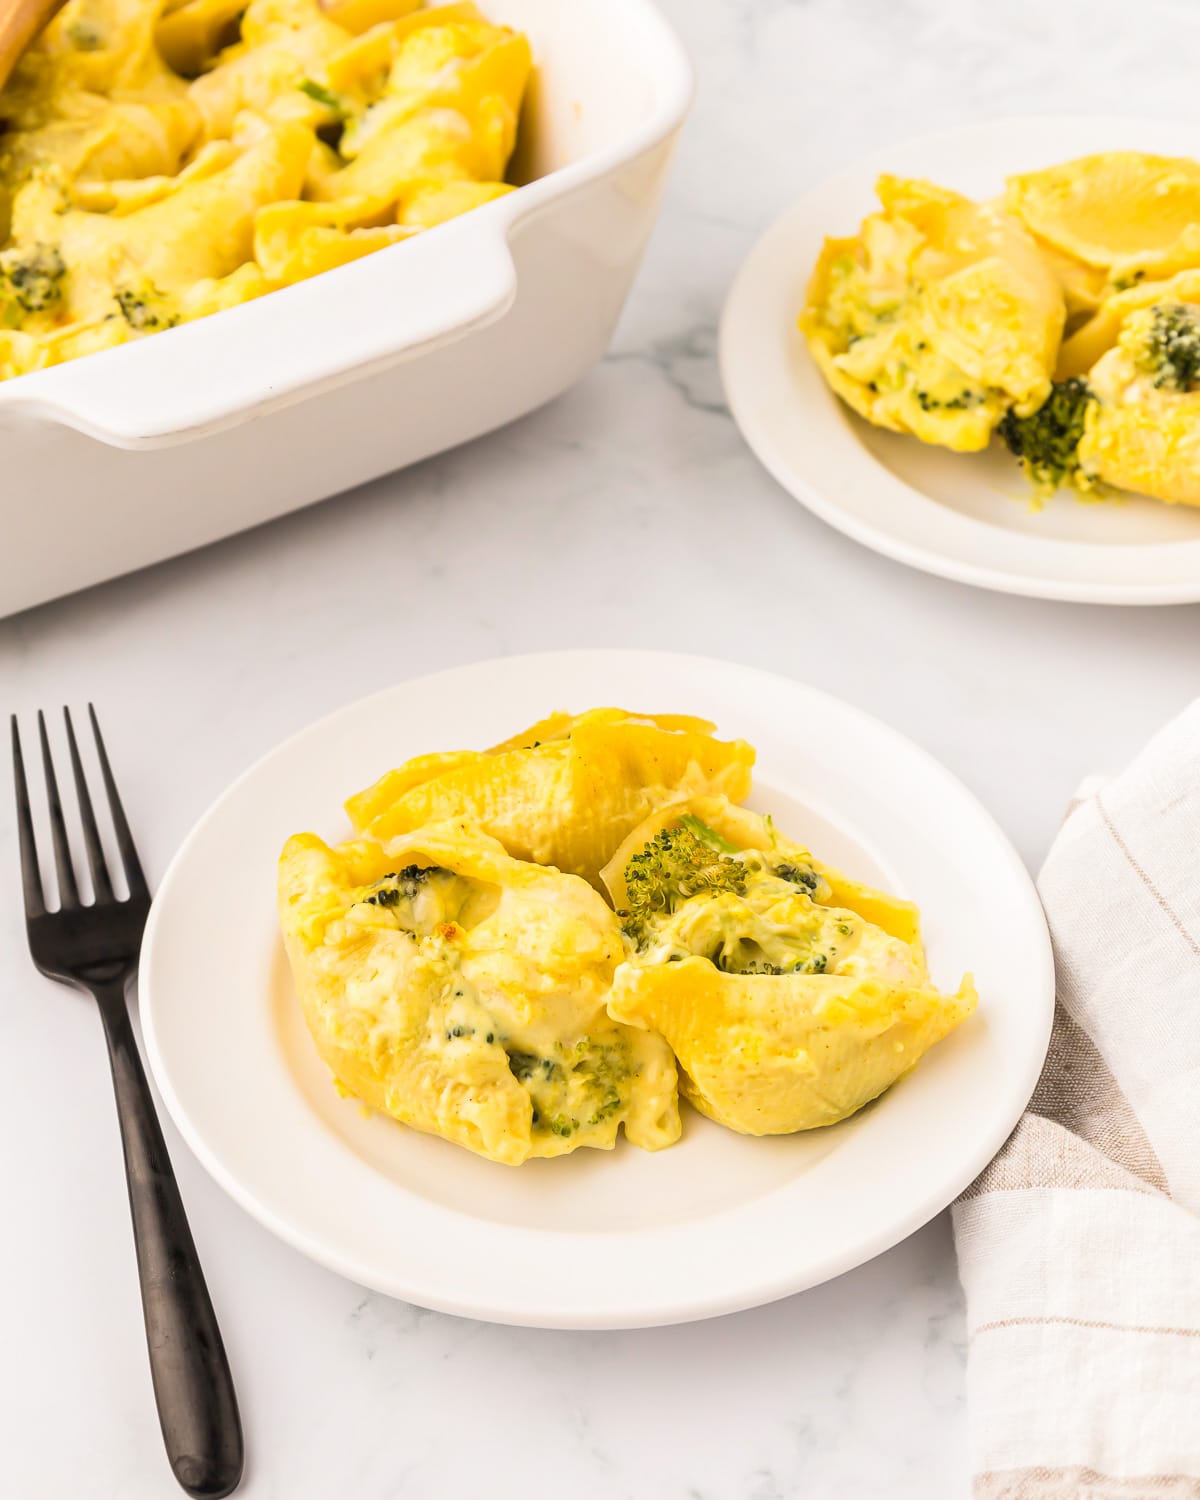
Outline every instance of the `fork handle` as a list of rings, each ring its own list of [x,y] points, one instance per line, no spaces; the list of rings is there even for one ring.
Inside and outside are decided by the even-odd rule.
[[[162,1433],[172,1471],[184,1491],[200,1500],[218,1500],[234,1491],[242,1477],[244,1450],[238,1407],[225,1350],[133,1033],[121,980],[94,987],[107,1041],[121,1131],[152,1380]]]

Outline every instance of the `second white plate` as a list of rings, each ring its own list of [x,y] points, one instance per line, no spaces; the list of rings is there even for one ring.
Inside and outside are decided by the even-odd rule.
[[[1098,116],[1006,119],[890,146],[805,196],[763,236],[740,270],[725,305],[720,336],[721,370],[731,411],[753,451],[783,487],[830,524],[881,553],[935,574],[1006,592],[1078,602],[1161,604],[1200,601],[1200,510],[1131,496],[1108,504],[1085,504],[1063,492],[1037,513],[1015,462],[998,444],[982,455],[959,455],[872,427],[852,414],[824,384],[796,326],[808,278],[826,235],[850,234],[877,205],[873,184],[881,171],[927,178],[980,199],[1000,194],[1006,176],[1093,152],[1125,148],[1200,158],[1200,125]]]
[[[971,1181],[1005,1140],[1032,1092],[1046,1050],[1053,1004],[1053,972],[1046,926],[1031,880],[995,823],[958,781],[917,747],[854,708],[787,679],[718,661],[653,653],[600,651],[549,654],[487,662],[407,683],[345,708],[280,746],[233,785],[193,830],[163,880],[147,929],[141,968],[141,1008],[149,1060],[168,1109],[200,1160],[241,1205],[293,1246],[363,1285],[429,1307],[512,1324],[583,1328],[642,1326],[690,1319],[755,1305],[815,1284],[881,1252],[926,1222]],[[342,798],[417,752],[493,744],[557,708],[603,705],[701,714],[759,747],[754,804],[833,864],[920,902],[934,979],[946,988],[973,970],[982,1002],[976,1014],[876,1103],[840,1126],[789,1137],[748,1140],[687,1111],[683,1142],[653,1156],[629,1146],[504,1168],[338,1097],[303,1025],[278,937],[274,887],[279,850],[289,833],[312,828],[331,840],[348,833]]]

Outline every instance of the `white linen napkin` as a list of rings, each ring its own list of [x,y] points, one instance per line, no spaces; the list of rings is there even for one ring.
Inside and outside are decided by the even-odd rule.
[[[1080,789],[1037,882],[1054,942],[1058,1002],[1047,1063],[1028,1110],[1001,1152],[953,1208],[954,1233],[968,1313],[967,1386],[974,1496],[985,1500],[1200,1500],[1200,979],[1200,700],[1158,735],[1120,777]]]

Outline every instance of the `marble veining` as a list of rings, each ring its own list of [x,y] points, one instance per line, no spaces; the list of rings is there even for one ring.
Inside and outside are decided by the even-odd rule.
[[[1193,114],[1200,13],[1190,0],[781,0],[663,0],[694,55],[700,89],[659,228],[608,360],[580,386],[543,412],[473,445],[238,539],[0,624],[0,684],[6,709],[98,701],[152,879],[208,802],[256,756],[321,713],[398,679],[481,657],[553,646],[663,646],[734,658],[809,680],[878,713],[941,757],[986,801],[1032,865],[1041,857],[1073,787],[1088,769],[1117,765],[1192,694],[1200,609],[1103,610],[1003,598],[928,578],[868,553],[808,516],[756,466],[728,418],[715,365],[715,332],[724,289],[758,232],[804,188],[886,140],[1007,113],[1050,111]],[[524,1500],[533,1493],[593,1500],[958,1500],[966,1494],[962,1309],[944,1218],[868,1266],[778,1305],[699,1325],[604,1335],[509,1330],[433,1314],[363,1292],[274,1241],[211,1182],[167,1123],[167,1132],[238,1380],[248,1438],[247,1500]],[[7,793],[0,794],[0,1047],[8,1065],[0,1103],[0,1150],[7,1200],[0,1264],[8,1296],[0,1390],[5,1493],[26,1500],[157,1500],[176,1493],[162,1459],[145,1360],[118,1145],[98,1022],[85,1003],[34,976],[17,919],[13,821]]]

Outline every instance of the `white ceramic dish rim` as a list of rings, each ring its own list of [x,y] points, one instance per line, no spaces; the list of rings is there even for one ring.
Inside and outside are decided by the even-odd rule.
[[[895,560],[947,579],[996,591],[1064,602],[1127,605],[1168,605],[1200,602],[1200,540],[1185,539],[1125,546],[1064,541],[1054,537],[1025,537],[1028,547],[1048,561],[1045,571],[1024,571],[1021,566],[990,567],[908,539],[853,512],[819,483],[810,482],[782,453],[763,409],[768,403],[749,376],[748,317],[764,269],[829,194],[860,187],[869,200],[875,176],[882,170],[902,170],[903,157],[959,141],[965,149],[974,140],[990,148],[994,134],[1007,131],[1054,137],[1073,131],[1097,140],[1139,134],[1159,143],[1144,148],[1167,151],[1172,131],[1191,139],[1200,155],[1200,132],[1195,123],[1140,117],[1062,115],[997,119],[930,133],[871,152],[846,169],[806,192],[761,235],[739,270],[726,299],[720,324],[719,357],[723,384],[733,417],[752,451],[780,485],[825,522],[861,544]],[[924,500],[928,497],[878,462],[859,442],[861,460],[854,481],[877,491],[886,515],[886,493]],[[1089,577],[1080,561],[1089,550],[1098,562],[1112,563],[1126,556],[1142,575],[1131,580]],[[952,525],[981,533],[994,530],[987,523],[964,513],[953,516]],[[809,413],[814,442],[829,436],[829,423]],[[1155,580],[1144,575],[1169,562],[1172,576]]]
[[[554,200],[585,187],[658,145],[680,127],[690,106],[694,80],[687,53],[652,0],[607,0],[646,51],[657,89],[650,114],[626,134],[480,208],[405,242],[208,318],[0,384],[0,417],[26,417],[65,425],[117,447],[153,447],[195,439],[453,341],[502,317],[516,297],[517,277],[508,241],[515,230]],[[371,314],[382,305],[394,309],[414,284],[422,291],[392,323]]]
[[[602,651],[549,653],[479,663],[412,680],[338,710],[286,740],[240,776],[196,824],[163,877],[147,929],[143,957],[142,1019],[146,1050],[159,1091],[182,1136],[211,1175],[249,1213],[287,1243],[333,1271],[392,1296],[450,1313],[523,1326],[596,1329],[649,1326],[700,1319],[766,1303],[822,1282],[888,1250],[947,1206],[980,1172],[1011,1132],[1036,1084],[1049,1040],[1054,994],[1053,957],[1040,903],[1024,866],[998,826],[968,790],[927,752],[863,711],[791,679],[721,661],[659,653]],[[177,1092],[160,1043],[154,982],[159,925],[173,898],[173,888],[212,821],[276,760],[329,732],[344,716],[366,712],[399,692],[455,677],[534,667],[546,681],[568,681],[581,662],[598,659],[664,663],[671,681],[685,670],[715,674],[736,674],[766,691],[784,686],[810,704],[821,704],[876,745],[890,747],[896,756],[939,784],[949,801],[974,819],[1022,904],[1030,1004],[1041,1008],[1033,1018],[1035,1040],[1005,1084],[1005,1107],[991,1110],[988,1130],[957,1134],[953,1166],[933,1174],[933,1181],[900,1212],[870,1233],[766,1279],[669,1297],[660,1292],[648,1303],[628,1294],[615,1305],[603,1296],[570,1307],[542,1309],[498,1297],[431,1295],[397,1266],[383,1268],[369,1256],[334,1246],[261,1198],[207,1140],[202,1121],[195,1119]],[[629,1231],[648,1254],[693,1252],[696,1227],[687,1225]],[[543,1231],[505,1226],[496,1231],[533,1254],[555,1238]],[[703,1222],[719,1225],[728,1215],[719,1214]]]

